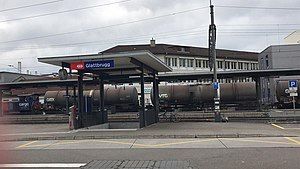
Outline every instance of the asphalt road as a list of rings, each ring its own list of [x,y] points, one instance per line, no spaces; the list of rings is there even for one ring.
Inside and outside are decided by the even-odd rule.
[[[223,138],[183,139],[119,139],[97,140],[58,140],[28,141],[12,142],[7,144],[6,150],[1,150],[0,154],[6,154],[11,157],[9,164],[16,164],[20,165],[31,164],[31,166],[40,165],[54,166],[58,164],[67,166],[74,165],[72,168],[79,168],[75,165],[87,166],[93,162],[97,164],[106,160],[115,160],[115,162],[125,160],[137,160],[142,164],[148,161],[157,162],[157,161],[164,162],[188,162],[189,169],[198,168],[206,168],[210,169],[217,168],[268,168],[272,169],[297,168],[300,164],[299,158],[300,150],[300,137],[265,137],[263,138]],[[94,165],[94,168],[102,168],[98,166]],[[39,168],[46,168],[44,166]]]
[[[161,160],[183,160],[190,161],[192,168],[196,168],[217,169],[221,168],[240,169],[251,169],[255,168],[274,169],[293,169],[298,168],[300,164],[299,158],[300,148],[234,148],[230,149],[222,148],[209,148],[197,149],[193,148],[175,149],[158,149],[117,149],[71,150],[18,150],[10,151],[10,155],[15,157],[15,162],[20,163],[59,163],[87,163],[93,160]]]
[[[102,168],[106,169],[113,168],[120,168],[127,165],[136,165],[136,167],[126,167],[129,168],[159,168],[155,165],[162,165],[160,168],[186,168],[190,169],[201,168],[209,169],[218,168],[244,168],[242,169],[263,168],[269,169],[299,168],[300,164],[300,145],[299,124],[262,124],[240,123],[217,124],[215,123],[185,123],[167,124],[166,123],[151,126],[145,129],[134,131],[124,131],[120,134],[134,135],[170,134],[177,134],[179,135],[193,133],[198,133],[203,135],[220,133],[227,134],[234,134],[236,133],[249,134],[248,137],[236,138],[218,138],[214,137],[200,138],[151,138],[135,137],[124,139],[95,139],[73,140],[38,140],[2,142],[0,148],[0,167],[11,168],[80,168]],[[27,125],[21,125],[14,128],[17,132],[9,135],[27,137],[38,132],[45,133],[46,136],[59,133],[60,135],[71,134],[64,131],[64,127],[60,126],[42,125],[35,126]],[[99,135],[108,134],[117,135],[119,132],[81,131],[73,134],[84,135]],[[249,137],[252,134],[265,134],[269,137]],[[1,157],[5,157],[9,160],[1,161]],[[103,164],[107,166],[99,166]]]

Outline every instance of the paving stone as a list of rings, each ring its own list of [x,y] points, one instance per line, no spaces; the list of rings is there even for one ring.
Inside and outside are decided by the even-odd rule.
[[[90,168],[105,169],[192,169],[192,167],[190,167],[190,162],[188,161],[165,160],[160,161],[146,160],[99,160],[94,160],[90,162],[85,166],[84,166],[80,168],[86,169]]]

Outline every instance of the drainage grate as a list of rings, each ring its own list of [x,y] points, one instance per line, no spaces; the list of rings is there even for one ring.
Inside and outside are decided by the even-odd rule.
[[[108,160],[94,160],[90,162],[85,166],[84,166],[80,168],[86,169],[90,168],[105,169],[192,169],[192,167],[190,167],[190,162],[188,161],[172,161],[174,160],[166,161],[162,160],[164,161],[142,160],[118,160],[114,161]]]

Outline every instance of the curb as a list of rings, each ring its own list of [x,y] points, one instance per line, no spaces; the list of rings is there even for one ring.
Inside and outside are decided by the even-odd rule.
[[[239,138],[268,137],[297,137],[299,136],[291,135],[276,135],[256,134],[222,134],[218,135],[135,135],[131,136],[127,135],[109,136],[58,136],[48,136],[28,137],[12,139],[6,139],[0,140],[0,142],[5,142],[26,141],[36,141],[41,140],[39,141],[46,140],[83,140],[104,139],[182,139],[187,138],[185,139],[198,138]]]

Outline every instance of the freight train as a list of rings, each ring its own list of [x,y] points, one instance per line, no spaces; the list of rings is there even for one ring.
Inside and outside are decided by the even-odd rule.
[[[111,109],[113,112],[118,111],[118,112],[133,111],[138,111],[139,104],[138,99],[138,93],[136,88],[132,86],[125,86],[119,87],[109,86],[105,86],[104,89],[104,102],[107,109]],[[44,105],[45,111],[52,112],[50,111],[55,112],[62,111],[65,109],[66,105],[66,91],[47,91],[45,94],[44,98],[45,100]],[[100,90],[88,90],[83,92],[84,99],[86,104],[88,99],[90,103],[89,105],[93,108],[97,108],[99,106],[100,100]],[[75,100],[73,96],[73,91],[69,91],[69,105],[73,105],[75,102]]]
[[[161,109],[172,109],[176,108],[191,109],[201,109],[213,106],[214,90],[210,84],[205,85],[168,85],[159,87],[159,101]],[[252,109],[257,107],[255,105],[256,103],[256,94],[255,83],[225,83],[220,85],[220,99],[222,104],[221,107],[234,106],[240,108]]]
[[[212,86],[208,84],[182,85],[163,85],[159,86],[159,101],[161,110],[179,109],[196,110],[207,108],[211,108],[213,105],[213,100],[214,92]],[[47,91],[44,96],[44,103],[42,104],[37,101],[40,99],[38,95],[27,95],[20,96],[16,99],[10,99],[2,104],[7,105],[14,108],[14,111],[18,111],[23,113],[36,112],[43,112],[50,113],[48,112],[60,113],[65,112],[66,102],[66,91]],[[221,107],[224,108],[231,106],[246,109],[256,108],[257,101],[255,83],[251,82],[243,82],[239,83],[226,83],[220,84],[220,91]],[[113,112],[138,111],[139,107],[139,97],[137,89],[133,86],[124,86],[120,87],[110,86],[105,86],[104,100],[106,108],[111,110]],[[286,91],[288,88],[288,82],[284,81],[279,81],[276,86],[276,92],[277,102],[272,105],[281,108],[285,108],[292,103],[292,99],[288,95]],[[89,100],[92,107],[96,109],[99,105],[100,94],[99,90],[88,90],[83,92],[85,100]],[[69,91],[69,105],[73,105],[78,97],[73,98],[73,91]],[[300,106],[300,99],[296,96],[296,104]],[[14,100],[13,106],[9,101],[10,100]]]

